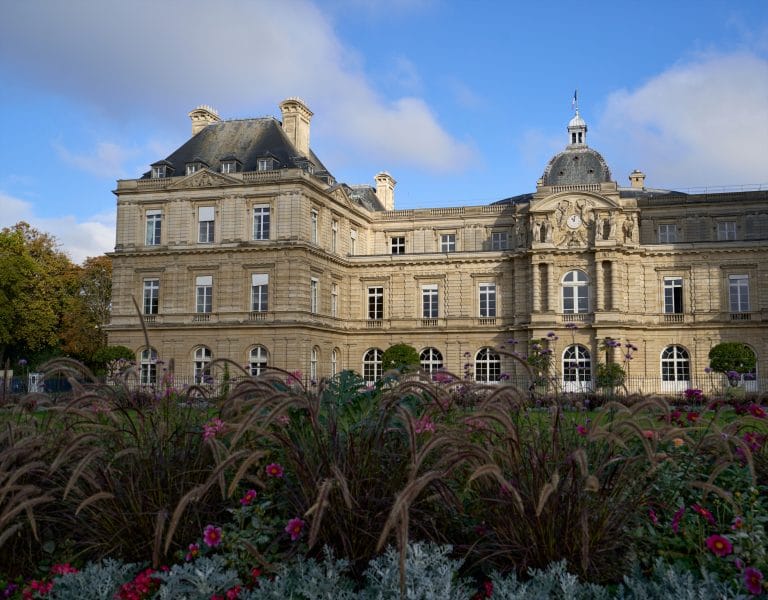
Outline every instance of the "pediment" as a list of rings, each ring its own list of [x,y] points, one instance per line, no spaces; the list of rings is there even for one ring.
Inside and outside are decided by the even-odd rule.
[[[344,190],[342,186],[338,186],[333,190],[331,191],[330,195],[333,200],[342,205],[349,206],[351,205],[351,200],[348,195]]]
[[[203,169],[188,176],[184,177],[170,185],[167,189],[177,189],[200,188],[216,187],[238,185],[242,184],[242,181],[208,169]]]
[[[555,194],[532,205],[529,210],[530,213],[544,213],[561,212],[567,214],[575,212],[583,213],[587,212],[600,211],[622,210],[622,207],[615,201],[602,195],[582,192],[578,193],[570,192],[563,192],[565,193]]]

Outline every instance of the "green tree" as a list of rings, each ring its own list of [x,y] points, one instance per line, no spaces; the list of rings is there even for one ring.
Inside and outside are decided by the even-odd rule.
[[[738,342],[722,342],[711,349],[708,356],[710,360],[710,367],[713,371],[725,374],[731,385],[737,385],[741,375],[752,372],[755,368],[756,362],[756,358],[754,352],[745,344]]]
[[[410,345],[404,343],[400,343],[392,346],[385,350],[382,357],[382,365],[384,370],[395,369],[406,369],[410,367],[418,367],[420,363],[420,358],[418,352]]]

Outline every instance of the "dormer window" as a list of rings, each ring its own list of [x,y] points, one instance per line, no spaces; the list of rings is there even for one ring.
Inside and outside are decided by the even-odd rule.
[[[260,158],[257,162],[257,171],[268,171],[274,169],[274,159],[270,158]]]
[[[158,165],[152,167],[152,178],[166,178],[166,165]]]
[[[186,175],[190,175],[208,167],[206,163],[196,157],[194,160],[186,164]]]
[[[228,174],[232,174],[240,172],[242,169],[242,165],[239,160],[232,156],[227,156],[221,160],[221,173]]]

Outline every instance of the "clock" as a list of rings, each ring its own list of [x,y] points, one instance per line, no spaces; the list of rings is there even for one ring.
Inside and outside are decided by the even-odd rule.
[[[567,226],[572,229],[576,229],[580,226],[582,222],[581,217],[577,214],[573,214],[568,217],[566,222]]]

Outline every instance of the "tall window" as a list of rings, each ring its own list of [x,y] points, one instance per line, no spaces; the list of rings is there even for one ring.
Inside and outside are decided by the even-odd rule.
[[[316,278],[311,278],[310,283],[310,313],[318,313],[318,292],[319,280]]]
[[[252,274],[251,307],[251,311],[256,312],[265,312],[269,310],[268,305],[268,292],[269,274]]]
[[[422,285],[422,318],[433,319],[438,317],[438,285],[436,284]]]
[[[680,277],[665,277],[663,281],[664,301],[664,313],[669,314],[678,314],[683,312],[683,279]]]
[[[143,311],[145,315],[154,315],[159,313],[159,291],[160,283],[159,279],[145,279],[143,283]]]
[[[456,238],[455,234],[441,234],[441,252],[445,253],[452,252],[456,251]]]
[[[723,241],[736,240],[736,221],[721,221],[717,223],[717,240]]]
[[[677,232],[677,228],[675,224],[665,223],[667,224],[659,224],[658,229],[658,239],[659,243],[674,243],[678,241]]]
[[[369,319],[378,320],[383,319],[383,287],[368,287],[368,303],[367,318]]]
[[[227,160],[222,162],[221,167],[221,172],[226,174],[235,173],[238,171],[238,161],[234,160]]]
[[[318,242],[318,226],[319,214],[317,210],[313,209],[311,211],[311,242],[317,244]]]
[[[196,313],[212,313],[212,276],[196,276]]]
[[[690,362],[688,353],[682,346],[673,345],[664,349],[661,356],[661,369],[662,381],[669,382],[686,382],[690,380]]]
[[[162,210],[148,210],[146,213],[146,245],[161,245],[161,234]]]
[[[203,346],[196,349],[194,353],[194,382],[197,384],[202,384],[206,382],[206,379],[210,379],[209,369],[212,357],[211,350],[208,348]]]
[[[491,237],[491,250],[504,250],[508,249],[509,244],[508,237],[508,232],[492,232]]]
[[[357,230],[356,229],[351,229],[350,232],[350,248],[349,252],[351,256],[356,254]]]
[[[481,318],[492,317],[496,316],[496,283],[481,283],[479,286],[479,315]]]
[[[591,368],[591,358],[589,352],[584,346],[577,345],[567,347],[563,355],[563,362],[562,366],[563,380],[567,387],[573,387],[568,384],[581,384],[577,387],[583,388],[585,384],[590,384],[592,379]],[[567,390],[571,392],[577,390]]]
[[[383,352],[379,349],[370,349],[365,354],[363,358],[363,377],[366,383],[372,383],[381,378],[382,372],[382,358]]]
[[[270,236],[270,205],[255,205],[253,208],[253,240],[268,240]]]
[[[198,243],[214,243],[214,207],[212,206],[198,207]]]
[[[479,382],[484,382],[488,383],[501,381],[501,360],[499,354],[488,348],[481,348],[478,352],[475,358],[475,380]]]
[[[745,274],[739,275],[729,275],[728,280],[729,305],[731,313],[746,313],[750,311],[749,288],[749,276]]]
[[[318,372],[318,364],[319,350],[317,347],[313,347],[311,351],[310,358],[310,382],[317,382]]]
[[[140,355],[140,378],[141,384],[148,385],[155,384],[157,379],[157,360],[158,356],[156,351],[152,348],[145,348]]]
[[[268,351],[263,346],[256,346],[250,350],[249,357],[249,364],[250,374],[253,376],[259,376],[268,364]]]
[[[336,253],[337,251],[337,244],[339,224],[338,220],[333,219],[331,226],[331,252]]]
[[[334,348],[331,353],[330,369],[330,375],[335,376],[338,371],[338,362],[339,350],[336,348]]]
[[[431,374],[442,369],[443,367],[443,358],[441,353],[436,348],[428,347],[423,350],[420,354],[420,365],[423,370]]]
[[[571,314],[576,313],[585,313],[589,312],[589,293],[588,276],[582,271],[576,269],[565,274],[562,281],[562,287],[563,313]]]
[[[396,255],[405,254],[405,236],[397,236],[391,238],[391,254]]]
[[[331,285],[331,316],[335,318],[338,317],[338,284],[334,282]]]

